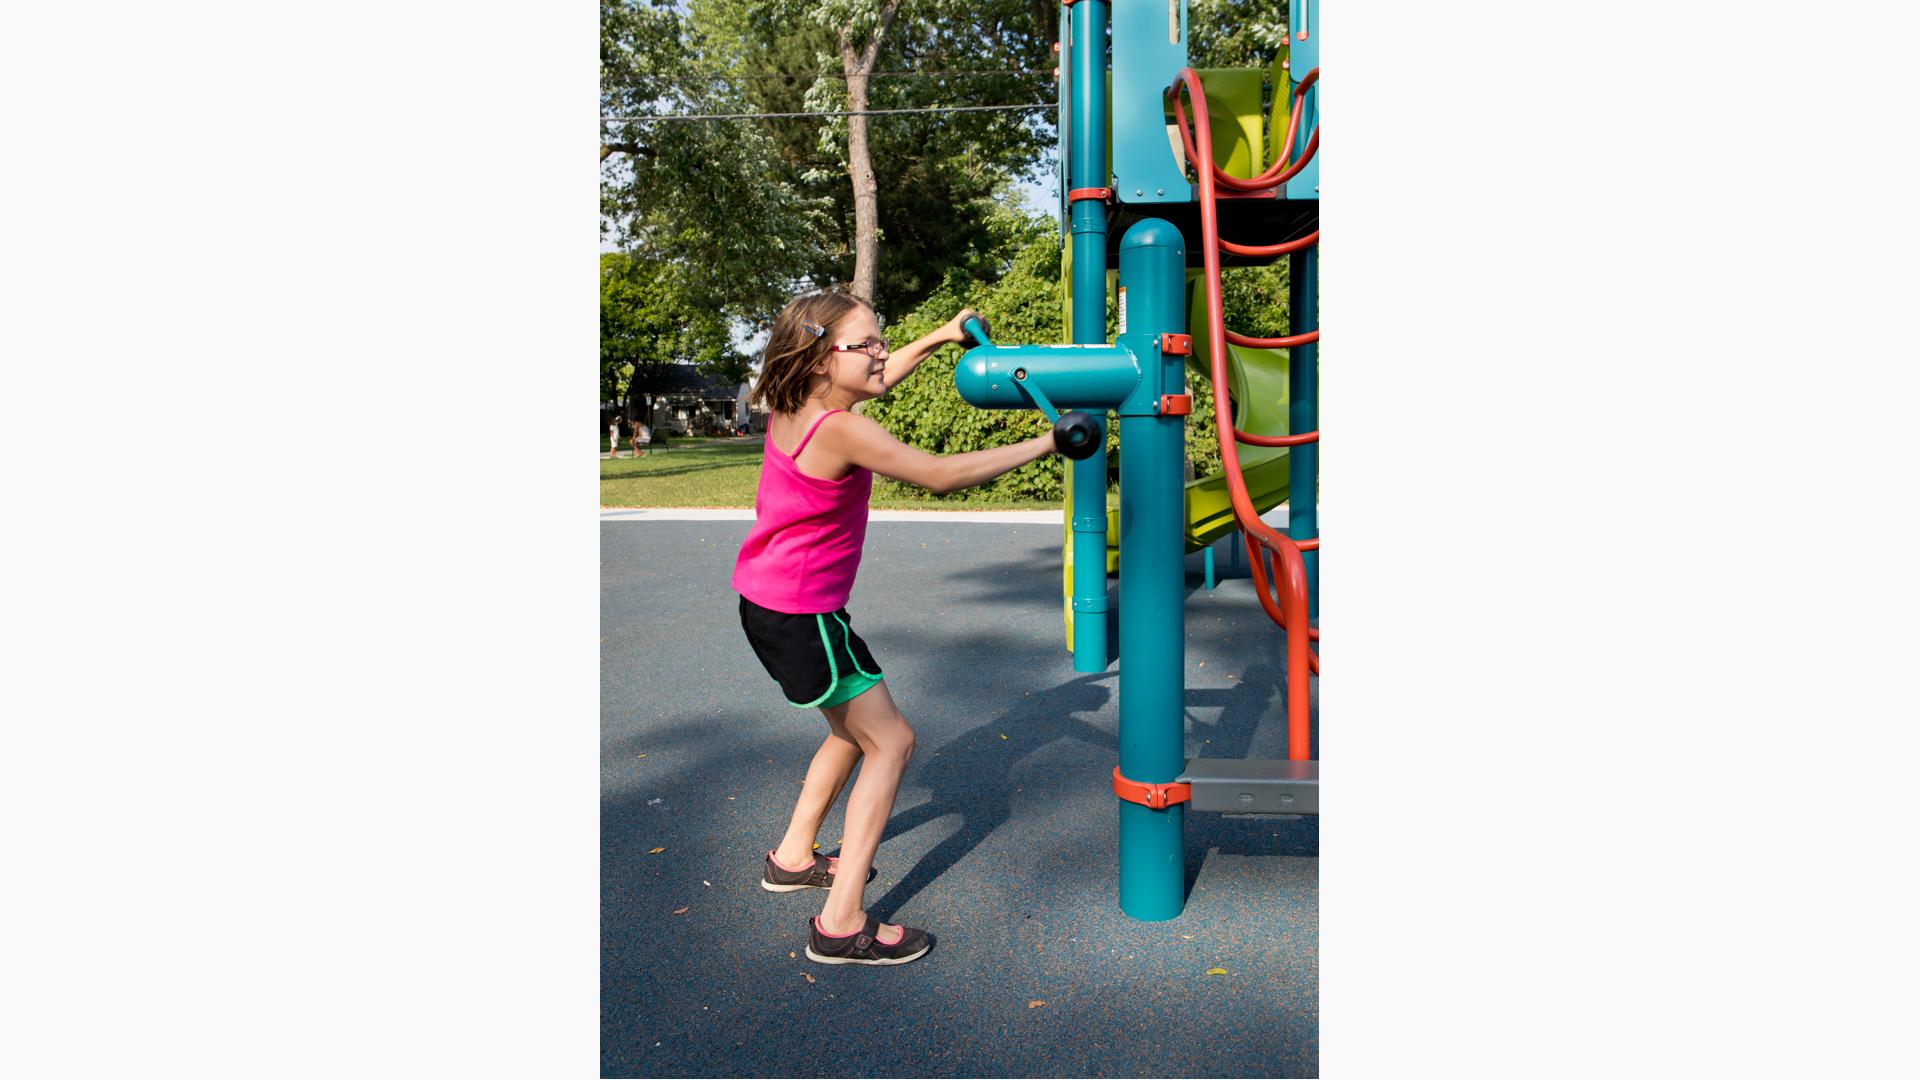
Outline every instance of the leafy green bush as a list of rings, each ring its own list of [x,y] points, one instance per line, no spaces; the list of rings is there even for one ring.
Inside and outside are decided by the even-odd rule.
[[[1011,239],[1018,244],[1004,274],[992,282],[971,279],[963,270],[953,269],[914,312],[888,323],[887,336],[897,342],[912,341],[937,329],[963,307],[972,307],[986,317],[997,341],[1051,344],[1063,340],[1060,236],[1049,219],[1033,219]],[[1051,426],[1037,410],[982,410],[967,404],[955,391],[953,376],[962,348],[950,344],[926,358],[907,381],[865,405],[863,411],[904,442],[931,453],[949,455],[1001,446],[1047,432]],[[1223,287],[1228,325],[1237,331],[1260,337],[1286,333],[1284,265],[1225,270]],[[1046,457],[973,489],[976,497],[996,501],[1062,499],[1063,459]],[[1205,376],[1189,371],[1188,384],[1195,406],[1185,430],[1188,455],[1199,477],[1219,470],[1212,393]],[[876,478],[876,494],[938,502],[952,498],[883,478]],[[1108,414],[1110,469],[1119,460],[1118,417]],[[1109,335],[1115,314],[1109,304]]]

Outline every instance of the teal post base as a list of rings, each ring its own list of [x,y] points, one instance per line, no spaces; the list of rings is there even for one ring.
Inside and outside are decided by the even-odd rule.
[[[1181,915],[1185,897],[1184,850],[1184,805],[1176,804],[1160,811],[1122,800],[1119,804],[1119,888],[1122,911],[1131,918],[1144,921],[1167,921]]]

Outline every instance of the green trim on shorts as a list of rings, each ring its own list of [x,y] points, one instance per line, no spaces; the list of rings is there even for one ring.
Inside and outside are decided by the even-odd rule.
[[[845,620],[840,618],[836,611],[835,615],[836,621],[840,623],[843,629],[843,639],[845,643],[851,660],[859,674],[875,681],[879,680],[881,676],[867,672],[860,666],[857,656],[852,649],[850,637],[850,627]]]
[[[847,702],[871,689],[882,681],[883,677],[862,673],[841,680],[838,689],[822,702],[819,707],[824,708],[831,708]]]
[[[851,694],[834,701],[829,701],[840,686],[840,679],[825,625],[823,615],[816,614],[816,623],[829,662],[831,680],[827,689],[820,697],[809,703],[796,703],[788,701],[789,705],[798,708],[828,707],[850,698]]]

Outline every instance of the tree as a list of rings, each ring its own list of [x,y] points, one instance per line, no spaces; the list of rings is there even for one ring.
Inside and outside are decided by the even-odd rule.
[[[731,348],[727,322],[719,312],[701,304],[685,289],[675,266],[617,251],[601,255],[601,373],[603,390],[628,418],[652,415],[652,395],[666,366],[685,363],[696,367],[705,375],[732,387],[750,371],[747,360]]]
[[[1287,4],[1283,0],[1189,0],[1188,25],[1189,64],[1197,68],[1250,68],[1267,66],[1286,41]]]
[[[680,283],[693,299],[716,310],[751,320],[783,302],[808,267],[813,238],[824,226],[825,201],[800,194],[787,179],[763,167],[774,150],[763,128],[750,122],[648,121],[648,117],[676,114],[735,113],[752,108],[734,86],[707,78],[698,36],[686,16],[657,0],[601,0],[602,238],[686,268]]]
[[[843,107],[852,115],[878,107],[872,90],[875,72],[897,18],[899,45],[887,53],[919,62],[902,65],[935,73],[943,68],[1031,71],[1046,69],[1053,39],[1053,5],[1024,0],[977,4],[954,0],[790,0],[778,6],[832,31],[844,90]],[[850,182],[854,214],[852,292],[874,303],[881,304],[880,272],[882,232],[871,118],[863,114],[844,117],[845,169]],[[1042,126],[1000,123],[999,140],[969,144],[943,140],[949,161],[965,169],[973,157],[1016,166],[999,177],[1003,195],[1014,173],[1025,169],[1039,148],[1052,142],[1051,133]],[[942,117],[945,127],[970,134],[984,125],[961,112]],[[823,79],[808,98],[824,106],[838,87]],[[836,123],[822,130],[822,145],[842,135]],[[1022,104],[1026,102],[963,100],[952,104]],[[927,125],[907,123],[898,126],[930,135]],[[959,79],[940,87],[950,92],[966,85]],[[896,178],[889,190],[913,190]],[[966,87],[976,93],[991,88],[977,83]]]
[[[1005,270],[1000,209],[1015,200],[1015,182],[1054,143],[1050,117],[1042,111],[653,122],[624,120],[602,124],[602,207],[606,238],[626,249],[687,267],[688,288],[751,326],[764,327],[795,291],[855,282],[884,313],[909,311],[958,263],[974,274]],[[602,112],[613,117],[848,110],[850,80],[839,46],[841,26],[859,26],[858,9],[878,14],[887,0],[842,0],[837,24],[816,4],[792,0],[694,0],[675,6],[644,0],[602,0]],[[862,49],[878,44],[865,70],[864,104],[871,109],[1044,102],[1051,97],[1053,3],[1035,0],[996,0],[972,5],[946,0],[898,0],[892,22],[878,40],[850,37]],[[874,199],[856,192],[848,124],[862,121]]]
[[[855,270],[851,291],[871,303],[877,295],[878,253],[878,199],[868,140],[869,116],[859,115],[870,107],[869,83],[887,30],[891,25],[903,0],[883,0],[876,9],[869,3],[849,4],[844,14],[816,8],[816,12],[836,19],[836,41],[846,81],[846,97],[848,116],[848,173],[851,181],[855,213]]]

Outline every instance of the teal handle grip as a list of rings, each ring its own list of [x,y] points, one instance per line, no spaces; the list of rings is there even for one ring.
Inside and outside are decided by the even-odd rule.
[[[1052,423],[1059,424],[1061,415],[1037,384],[1036,380],[1017,378],[1015,384]]]
[[[991,343],[990,330],[983,316],[973,315],[962,322],[961,329],[963,336],[961,343],[964,348],[970,349]]]

